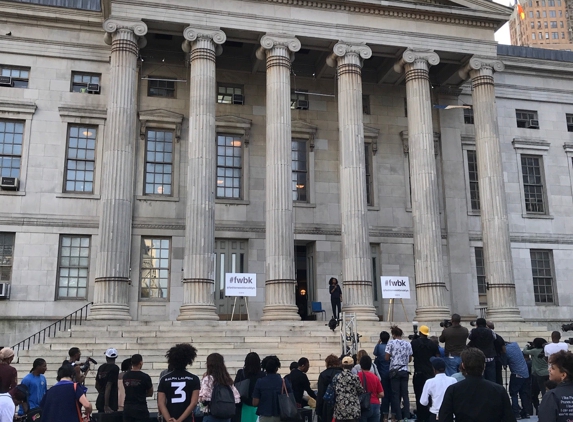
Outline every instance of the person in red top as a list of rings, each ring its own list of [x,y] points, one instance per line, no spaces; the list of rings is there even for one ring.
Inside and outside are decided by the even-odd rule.
[[[372,360],[370,356],[366,355],[361,358],[359,362],[361,370],[358,375],[363,386],[371,395],[371,400],[370,411],[362,412],[360,422],[380,422],[380,399],[384,397],[384,392],[379,378],[374,374],[370,370],[372,366]]]
[[[12,388],[16,387],[17,383],[17,371],[11,364],[14,357],[14,351],[8,347],[0,349],[0,393],[8,393]]]

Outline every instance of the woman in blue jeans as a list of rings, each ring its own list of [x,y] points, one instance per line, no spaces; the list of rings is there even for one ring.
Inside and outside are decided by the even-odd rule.
[[[375,347],[373,353],[376,358],[374,362],[379,372],[384,393],[381,404],[381,412],[383,416],[383,420],[387,422],[390,408],[392,393],[389,372],[389,368],[390,362],[385,359],[385,352],[387,344],[390,338],[390,334],[385,331],[381,331],[378,343]]]
[[[372,359],[367,355],[361,357],[359,362],[361,370],[358,375],[365,390],[370,393],[370,409],[367,411],[362,411],[361,414],[360,422],[380,422],[380,399],[384,397],[384,392],[380,380],[370,371],[372,366]]]
[[[388,342],[385,351],[385,359],[391,363],[389,364],[391,388],[393,393],[391,402],[393,414],[397,420],[408,419],[410,415],[410,409],[408,387],[408,381],[409,377],[408,366],[412,359],[412,349],[409,342],[402,340],[403,332],[400,328],[396,326],[391,327],[392,340]],[[403,413],[400,405],[402,400],[404,411]]]

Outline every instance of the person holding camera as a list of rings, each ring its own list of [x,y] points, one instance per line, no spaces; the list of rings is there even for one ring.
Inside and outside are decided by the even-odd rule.
[[[422,325],[419,329],[419,335],[415,334],[411,343],[414,365],[413,386],[416,399],[417,420],[421,422],[426,422],[430,416],[430,410],[428,406],[421,404],[420,400],[426,381],[434,377],[434,369],[431,362],[431,358],[441,356],[438,347],[433,341],[428,338],[429,330],[428,326]]]
[[[460,314],[452,314],[450,326],[444,328],[439,338],[440,342],[445,343],[446,376],[450,376],[458,372],[461,362],[461,353],[465,348],[469,333],[467,328],[460,325],[461,319]]]
[[[485,365],[484,378],[489,381],[496,383],[496,366],[495,359],[497,355],[495,347],[496,334],[491,329],[487,327],[487,321],[483,318],[478,318],[476,321],[476,328],[472,329],[469,335],[470,342],[467,347],[476,347],[483,352],[486,358],[485,361]]]
[[[68,352],[69,358],[63,361],[62,366],[68,366],[66,365],[72,366],[73,370],[72,381],[76,382],[83,385],[85,380],[85,374],[81,369],[80,358],[81,360],[81,353],[80,349],[76,347],[71,347]]]

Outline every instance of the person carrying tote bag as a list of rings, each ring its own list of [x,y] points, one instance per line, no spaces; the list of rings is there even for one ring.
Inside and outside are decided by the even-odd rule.
[[[384,397],[384,391],[380,381],[370,370],[372,364],[372,360],[367,354],[360,359],[361,372],[358,375],[362,382],[363,387],[366,392],[366,394],[361,395],[361,413],[360,422],[380,422],[380,399]],[[362,400],[367,400],[369,404],[369,408],[367,410],[363,404]]]
[[[264,359],[265,365],[266,375],[256,381],[255,387],[253,393],[252,405],[257,407],[256,413],[259,417],[259,422],[281,422],[281,411],[279,403],[279,397],[283,389],[283,381],[288,395],[292,396],[293,392],[289,380],[284,380],[277,372],[280,367],[280,360],[275,356],[269,356]]]

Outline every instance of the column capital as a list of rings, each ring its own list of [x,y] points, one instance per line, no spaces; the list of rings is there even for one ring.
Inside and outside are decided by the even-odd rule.
[[[275,47],[283,47],[292,53],[299,51],[301,47],[301,42],[294,36],[286,34],[272,34],[268,33],[270,34],[266,34],[262,37],[260,42],[261,46],[256,53],[256,57],[260,60],[266,60],[266,50],[270,50]],[[294,60],[294,55],[291,54],[291,61]]]
[[[195,26],[187,26],[183,32],[183,35],[185,39],[182,44],[182,49],[188,53],[191,51],[191,43],[200,39],[212,41],[218,54],[222,53],[221,46],[226,40],[226,33],[219,28]]]
[[[428,67],[437,65],[440,61],[439,55],[432,50],[411,49],[407,49],[403,54],[401,59],[394,64],[394,70],[398,73],[402,73],[406,64],[410,64],[414,63],[418,61],[422,61],[427,63]]]
[[[500,60],[496,58],[492,58],[473,56],[466,65],[462,67],[459,71],[459,76],[464,80],[468,79],[471,75],[471,71],[483,71],[487,72],[492,75],[495,72],[499,72],[504,71],[505,67],[504,63]]]
[[[128,30],[134,33],[135,36],[139,37],[139,47],[143,48],[146,44],[144,36],[148,30],[147,26],[144,22],[140,21],[132,20],[119,17],[111,17],[104,21],[102,26],[106,33],[104,36],[104,42],[110,46],[112,42],[112,35],[119,30]]]
[[[372,56],[372,52],[371,48],[364,43],[353,43],[342,41],[338,41],[333,48],[333,52],[326,60],[327,64],[331,67],[336,67],[338,63],[338,59],[346,56],[347,55],[352,55],[356,56],[361,64],[364,59],[368,59]]]

